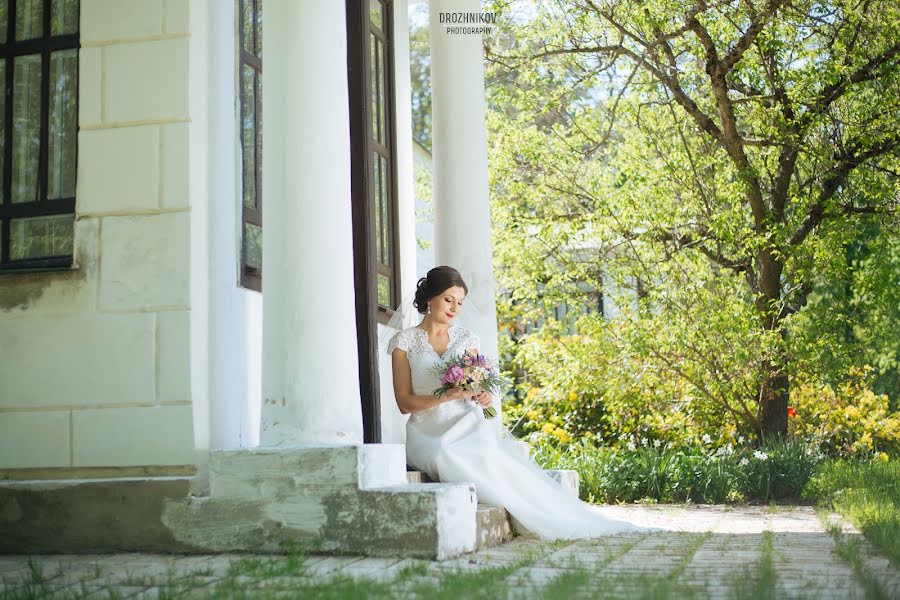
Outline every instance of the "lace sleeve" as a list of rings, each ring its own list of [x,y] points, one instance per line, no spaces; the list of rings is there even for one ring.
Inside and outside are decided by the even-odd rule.
[[[409,344],[408,337],[404,331],[399,331],[390,339],[386,353],[391,356],[394,349],[399,348],[405,352],[409,352]]]

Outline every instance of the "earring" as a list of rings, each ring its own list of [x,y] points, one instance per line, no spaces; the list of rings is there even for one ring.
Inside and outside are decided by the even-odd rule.
[[[431,308],[429,303],[427,310],[427,314],[431,314]]]

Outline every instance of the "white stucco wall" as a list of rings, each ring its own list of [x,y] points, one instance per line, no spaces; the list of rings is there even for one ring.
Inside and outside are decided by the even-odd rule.
[[[66,272],[0,275],[0,469],[195,465],[209,448],[253,447],[259,444],[261,372],[262,295],[239,287],[240,219],[240,161],[238,131],[236,16],[233,2],[226,11],[217,0],[82,0],[79,99],[79,135],[74,268]],[[416,256],[413,161],[406,0],[397,0],[394,7],[398,194],[401,288],[407,294],[421,275]],[[383,441],[404,443],[406,419],[394,405],[389,358],[381,357]]]
[[[196,107],[191,101],[191,23],[195,23],[187,0],[82,0],[79,99],[79,135],[75,239],[75,267],[68,272],[0,275],[0,469],[190,464],[195,462],[195,424],[193,404],[204,388],[192,380],[192,366],[204,360],[204,350],[191,349],[190,338],[196,328],[198,288],[190,283],[198,249],[198,214],[203,214],[190,173],[195,154],[191,152]]]

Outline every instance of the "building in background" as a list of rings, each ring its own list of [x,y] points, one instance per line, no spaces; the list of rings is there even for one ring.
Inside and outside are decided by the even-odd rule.
[[[481,34],[451,34],[434,21],[431,29],[433,121],[433,245],[425,259],[416,246],[414,164],[428,162],[412,143],[407,0],[235,0],[0,0],[3,96],[2,196],[0,210],[0,551],[113,549],[206,550],[273,549],[286,539],[324,538],[326,550],[444,556],[474,548],[475,499],[467,485],[407,486],[402,421],[391,394],[389,357],[377,356],[377,335],[404,294],[413,290],[424,262],[457,266],[469,283],[472,319],[488,353],[497,353],[490,239]],[[431,0],[431,11],[481,11],[478,0]]]

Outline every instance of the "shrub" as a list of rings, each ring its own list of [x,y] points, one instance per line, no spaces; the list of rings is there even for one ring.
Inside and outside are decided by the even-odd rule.
[[[847,382],[835,387],[804,382],[793,386],[791,393],[791,402],[794,415],[789,421],[790,432],[806,440],[832,456],[858,456],[881,452],[896,456],[900,451],[900,413],[891,413],[888,396],[875,394],[868,386],[867,379],[871,372],[870,368],[854,370]]]
[[[579,472],[581,498],[591,502],[633,502],[648,499],[661,502],[681,502],[718,503],[739,501],[762,502],[786,498],[797,499],[824,456],[795,439],[766,441],[760,448],[724,446],[714,451],[698,444],[676,448],[645,443],[632,449],[597,447],[586,441],[565,445],[554,445],[545,439],[544,443],[534,443],[534,457],[544,468],[571,469]]]

